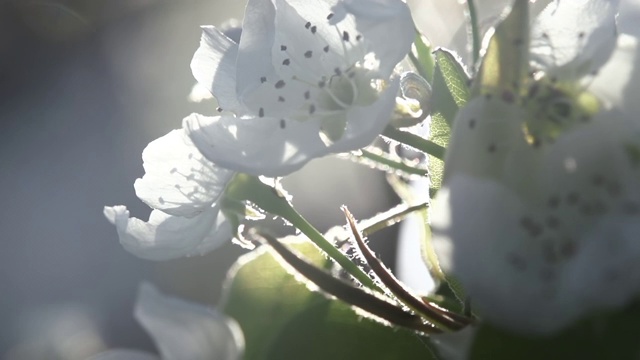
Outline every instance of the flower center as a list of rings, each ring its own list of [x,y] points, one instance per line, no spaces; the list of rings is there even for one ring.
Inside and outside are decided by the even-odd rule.
[[[588,122],[594,114],[598,112],[600,105],[598,99],[590,93],[571,84],[558,83],[555,78],[544,76],[538,78],[534,75],[526,89],[526,93],[520,98],[521,104],[526,111],[526,117],[523,124],[523,131],[529,145],[538,146],[543,143],[553,143],[558,136],[580,124]]]

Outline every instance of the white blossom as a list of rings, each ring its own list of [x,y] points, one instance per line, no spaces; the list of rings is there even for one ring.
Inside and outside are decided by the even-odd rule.
[[[120,240],[125,249],[139,257],[154,260],[163,260],[186,256],[203,254],[216,248],[232,238],[232,227],[220,211],[219,199],[234,173],[219,167],[204,158],[182,130],[175,130],[150,143],[143,152],[145,175],[135,183],[136,195],[153,209],[148,222],[135,218],[131,218],[129,212],[125,206],[104,207],[104,213],[108,220],[116,226]]]
[[[186,119],[183,125],[195,144],[208,159],[221,166],[255,175],[280,176],[293,172],[312,159],[332,153],[351,151],[369,145],[388,123],[394,106],[398,85],[397,79],[391,78],[395,66],[408,52],[414,36],[414,28],[408,7],[401,0],[327,0],[317,1],[295,0],[250,0],[246,8],[240,41],[235,42],[213,26],[204,27],[201,43],[193,58],[192,67],[195,78],[215,96],[223,113],[219,116],[209,117],[195,114]]]
[[[244,351],[244,337],[238,324],[215,309],[192,303],[180,299],[164,296],[151,285],[146,283],[141,285],[139,292],[135,310],[135,318],[149,334],[155,343],[160,354],[159,358],[155,355],[133,350],[115,349],[95,356],[90,360],[151,360],[155,359],[170,360],[240,360]]]
[[[615,29],[616,0],[555,1],[533,22],[531,48],[533,69],[537,72],[522,102],[499,96],[483,96],[472,99],[457,115],[447,156],[444,184],[435,201],[432,220],[435,247],[439,254],[440,265],[460,280],[476,311],[488,321],[523,332],[540,333],[555,331],[594,310],[625,305],[640,293],[640,132],[638,92],[638,40],[626,35],[617,36]]]

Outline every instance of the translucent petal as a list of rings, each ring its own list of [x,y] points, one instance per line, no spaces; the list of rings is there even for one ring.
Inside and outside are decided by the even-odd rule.
[[[282,176],[295,171],[314,158],[338,152],[344,152],[358,149],[370,144],[382,131],[389,121],[398,88],[397,79],[385,91],[374,104],[365,107],[353,106],[347,111],[348,121],[342,138],[328,146],[320,138],[320,119],[311,118],[305,121],[271,118],[257,118],[238,119],[230,116],[210,117],[194,114],[184,120],[183,126],[189,136],[205,157],[219,165],[235,171],[244,172],[256,175],[274,176]]]
[[[232,238],[231,227],[217,207],[210,208],[196,216],[189,218],[173,216],[157,210],[152,211],[148,222],[135,218],[130,218],[129,212],[125,206],[104,207],[104,214],[110,222],[116,226],[121,243],[126,250],[139,257],[150,260],[166,260],[185,256],[200,255],[206,250],[210,250],[214,247],[220,246]]]
[[[451,139],[446,156],[445,180],[452,175],[462,173],[475,176],[499,178],[503,176],[505,164],[515,148],[520,148],[523,142],[522,129],[523,109],[506,102],[497,97],[476,97],[468,102],[458,113],[454,121]]]
[[[183,127],[204,156],[222,166],[240,172],[244,172],[256,175],[275,176],[285,175],[298,169],[311,159],[313,155],[320,153],[325,147],[319,136],[319,123],[312,121],[299,122],[294,120],[284,120],[266,117],[259,119],[252,118],[240,119],[228,116],[216,117],[207,117],[197,114],[193,114],[184,120]]]
[[[376,102],[368,106],[353,106],[348,110],[347,117],[347,124],[344,134],[341,139],[332,144],[328,151],[333,153],[353,151],[362,148],[371,144],[376,137],[382,133],[385,127],[389,124],[399,86],[399,79],[394,79],[379,96]]]
[[[249,0],[246,7],[243,23],[238,55],[236,63],[237,67],[236,79],[237,83],[237,94],[241,98],[248,92],[260,85],[262,77],[273,78],[274,70],[271,55],[271,50],[274,44],[275,28],[274,22],[275,16],[275,9],[272,0]]]
[[[135,317],[152,337],[158,348],[163,360],[236,360],[241,358],[244,350],[244,341],[241,329],[236,322],[214,309],[191,303],[175,298],[164,296],[149,284],[141,284],[135,311]]]
[[[414,39],[415,29],[409,8],[402,0],[346,0],[338,3],[334,10],[338,13],[346,12],[354,15],[356,28],[366,43],[366,50],[375,54],[380,63],[379,68],[380,76],[384,78],[389,76],[398,62],[406,56]],[[341,18],[337,15],[336,19]]]
[[[217,200],[233,175],[233,172],[215,165],[203,157],[182,129],[172,131],[166,135],[155,140],[146,147],[142,154],[145,175],[136,181],[134,186],[138,197],[151,207],[175,216],[194,216],[207,209]]]
[[[640,91],[640,67],[637,66],[640,60],[640,56],[637,38],[622,33],[618,38],[616,48],[608,62],[603,66],[588,87],[588,90],[592,92],[601,100],[605,102],[605,106],[610,107],[616,107],[624,111],[629,114],[638,114],[640,111],[640,102],[637,101],[637,95]]]
[[[546,333],[558,330],[590,311],[629,303],[640,291],[640,266],[637,261],[640,256],[637,234],[640,229],[640,178],[638,158],[629,155],[628,146],[640,149],[640,133],[622,113],[614,110],[599,113],[589,123],[571,130],[559,137],[555,143],[534,149],[539,155],[535,157],[512,150],[503,165],[502,176],[487,176],[474,166],[473,146],[462,153],[472,158],[463,166],[450,174],[435,200],[432,213],[432,227],[434,243],[442,267],[457,277],[473,301],[473,305],[485,319],[514,330],[529,333]],[[524,167],[529,169],[526,177],[514,177]]]
[[[595,72],[607,61],[615,47],[617,32],[615,18],[618,10],[619,0],[574,0],[570,1],[556,1],[545,8],[533,23],[531,43],[531,59],[536,67],[559,79],[568,80],[576,80],[587,74]]]
[[[191,63],[191,68],[194,76],[199,83],[210,91],[216,98],[220,107],[226,110],[235,112],[241,110],[236,91],[236,60],[238,53],[238,45],[213,26],[202,26],[203,31],[199,47],[195,53]]]
[[[312,2],[301,0],[277,0],[276,27],[276,42],[273,49],[274,65],[280,64],[283,59],[290,58],[292,62],[290,67],[277,67],[283,77],[294,71],[297,76],[314,84],[321,80],[323,76],[327,78],[333,75],[336,68],[345,70],[364,57],[365,53],[361,40],[356,40],[357,34],[353,18],[346,19],[338,24],[329,23],[333,12],[332,7],[337,1],[318,1]]]
[[[557,302],[563,300],[554,296],[555,282],[544,281],[548,269],[543,262],[538,243],[523,241],[521,222],[528,210],[516,196],[501,184],[491,180],[458,175],[453,177],[439,191],[435,201],[431,219],[432,223],[433,241],[441,266],[459,279],[472,300],[475,310],[489,321],[521,332],[534,333],[553,331],[577,315],[575,308],[559,306]]]

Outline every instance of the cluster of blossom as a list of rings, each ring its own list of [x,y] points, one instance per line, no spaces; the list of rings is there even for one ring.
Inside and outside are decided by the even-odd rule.
[[[595,310],[625,305],[640,293],[640,181],[640,123],[635,95],[638,49],[636,38],[617,32],[618,0],[553,1],[533,21],[524,38],[514,39],[501,50],[525,54],[524,76],[497,88],[483,88],[456,114],[446,155],[444,180],[430,210],[434,244],[440,267],[460,281],[476,312],[484,320],[519,332],[546,333],[557,331]],[[204,27],[201,42],[191,64],[194,76],[219,101],[218,116],[189,115],[180,128],[150,143],[143,153],[145,176],[135,182],[136,195],[153,209],[148,222],[130,217],[125,206],[105,207],[105,216],[116,225],[122,246],[139,257],[156,261],[211,252],[237,233],[238,221],[232,221],[234,210],[227,207],[226,188],[238,173],[275,178],[291,174],[316,157],[362,149],[376,139],[390,123],[401,83],[395,69],[408,52],[416,34],[408,6],[400,0],[249,0],[239,39],[234,40],[215,27]],[[228,319],[216,321],[224,330],[212,330],[236,346],[227,354],[241,353],[242,342]],[[188,340],[178,337],[171,340],[153,335],[164,355],[175,342]],[[158,296],[148,287],[143,288],[142,297]]]

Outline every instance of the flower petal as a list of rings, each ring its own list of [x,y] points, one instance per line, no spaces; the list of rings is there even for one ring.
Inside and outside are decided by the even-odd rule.
[[[347,114],[348,120],[344,134],[340,139],[330,145],[326,145],[320,137],[320,122],[313,118],[303,121],[271,118],[267,117],[239,119],[230,116],[214,117],[206,117],[195,113],[184,120],[183,126],[189,136],[205,157],[219,165],[235,171],[272,177],[283,176],[301,168],[305,164],[314,158],[324,156],[332,153],[352,151],[368,145],[380,134],[389,121],[399,84],[397,79],[389,85],[376,102],[369,106],[353,106]]]
[[[217,166],[203,157],[182,129],[172,131],[166,135],[151,142],[144,150],[142,156],[144,162],[145,174],[141,179],[136,180],[134,186],[138,197],[152,208],[165,212],[172,215],[190,217],[208,209],[221,195],[228,182],[235,173]]]
[[[195,53],[191,63],[191,68],[194,76],[199,83],[210,91],[216,98],[220,107],[226,110],[235,112],[241,110],[236,91],[236,60],[238,53],[238,45],[213,26],[202,26],[203,31],[199,47]]]
[[[116,226],[121,243],[126,250],[141,258],[152,260],[166,260],[185,256],[200,255],[232,239],[231,226],[220,212],[218,207],[213,207],[191,218],[172,216],[157,210],[152,210],[148,223],[136,218],[130,218],[129,212],[125,206],[104,207],[104,214],[110,222]]]
[[[555,282],[545,282],[541,276],[546,269],[537,247],[538,243],[522,241],[521,219],[526,212],[524,205],[515,195],[502,185],[492,180],[455,174],[439,191],[435,201],[431,219],[432,223],[433,242],[441,267],[458,278],[472,300],[474,308],[488,321],[521,332],[536,333],[554,330],[576,316],[575,308],[557,306],[558,297],[553,296]]]
[[[161,294],[151,284],[141,284],[135,311],[135,317],[151,336],[154,340],[163,360],[236,360],[241,358],[244,350],[244,340],[242,332],[238,324],[233,320],[214,309],[191,303],[175,298],[168,297]]]
[[[336,153],[352,151],[362,148],[371,144],[377,136],[381,134],[390,121],[396,98],[399,88],[399,79],[394,79],[380,95],[378,99],[372,104],[368,106],[354,106],[347,112],[347,122],[345,131],[342,137],[328,148],[326,152]]]
[[[637,38],[622,33],[618,38],[616,48],[608,62],[601,68],[598,74],[588,88],[592,92],[609,107],[616,107],[624,111],[629,114],[638,114],[640,111],[640,102],[637,101],[637,95],[640,91],[640,67],[637,66],[640,60],[640,49]]]
[[[271,58],[271,52],[274,42],[275,27],[274,23],[275,15],[275,8],[272,0],[249,0],[245,11],[236,65],[238,70],[236,75],[237,87],[236,92],[239,98],[242,98],[246,92],[251,91],[261,84],[261,78],[266,77],[271,78],[274,71],[273,64]]]
[[[319,123],[312,121],[299,122],[294,120],[286,120],[267,117],[258,119],[254,118],[240,119],[229,116],[215,117],[208,117],[197,114],[192,114],[183,121],[183,126],[194,143],[205,157],[219,165],[235,171],[249,173],[254,175],[277,176],[283,176],[300,168],[316,154],[326,147],[319,137]]]
[[[355,18],[356,29],[367,43],[366,51],[374,53],[379,62],[379,77],[386,78],[390,76],[397,63],[401,61],[409,51],[415,36],[415,26],[412,19],[410,10],[406,3],[400,0],[345,0],[339,2],[334,8],[336,15],[332,21],[338,21],[347,13],[352,14]]]
[[[571,1],[556,1],[546,7],[536,19],[532,27],[531,50],[532,61],[536,67],[561,80],[576,80],[587,74],[597,71],[607,61],[615,47],[617,32],[615,17],[618,11],[619,0],[575,0]]]

